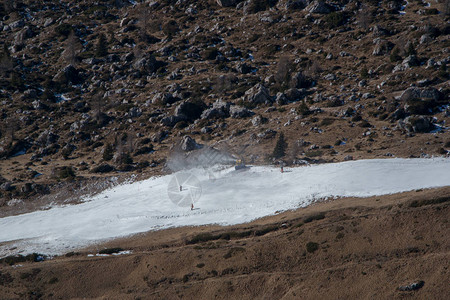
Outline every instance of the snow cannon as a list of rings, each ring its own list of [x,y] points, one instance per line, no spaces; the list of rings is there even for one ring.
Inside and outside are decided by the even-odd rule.
[[[241,170],[246,169],[248,168],[241,159],[238,159],[237,161],[236,159],[235,170]]]

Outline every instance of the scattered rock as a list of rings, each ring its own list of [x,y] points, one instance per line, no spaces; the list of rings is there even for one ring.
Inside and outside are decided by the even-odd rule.
[[[256,105],[261,104],[267,104],[272,103],[272,99],[266,87],[259,83],[253,87],[245,92],[244,100]]]
[[[425,282],[423,281],[420,281],[409,284],[410,285],[400,286],[398,289],[401,291],[412,291],[417,290],[423,287]]]
[[[233,118],[244,118],[249,117],[254,114],[253,112],[246,108],[241,106],[235,105],[234,105],[230,107],[230,116]]]
[[[187,135],[183,137],[181,144],[181,148],[182,150],[187,152],[201,148],[201,145],[197,144],[194,139],[192,139],[189,135],[188,137]]]
[[[434,129],[434,126],[431,118],[423,116],[410,116],[398,122],[398,126],[408,132],[421,133],[425,133],[429,132]]]
[[[306,10],[311,13],[320,14],[328,14],[332,12],[334,10],[332,6],[323,1],[314,1],[306,7]]]

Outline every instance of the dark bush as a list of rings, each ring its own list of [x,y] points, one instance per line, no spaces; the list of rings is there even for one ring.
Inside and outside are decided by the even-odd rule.
[[[409,206],[415,208],[427,205],[439,204],[443,203],[448,202],[450,201],[450,197],[441,197],[439,198],[431,199],[415,200],[411,202]]]
[[[76,176],[74,169],[70,166],[64,166],[56,169],[56,174],[55,174],[58,179],[68,179],[75,178]]]
[[[104,249],[99,251],[99,254],[111,254],[118,253],[122,251],[123,251],[125,250],[119,247],[114,247],[116,248],[110,248]]]
[[[255,231],[255,236],[261,236],[273,231],[275,231],[279,229],[279,227],[275,225],[271,226],[269,226],[262,229],[258,230]]]
[[[307,217],[304,219],[304,223],[308,223],[316,220],[320,220],[325,218],[325,214],[324,213],[320,213],[318,214],[312,215]]]
[[[169,37],[171,37],[179,30],[177,22],[175,20],[171,20],[163,24],[162,29],[165,34]]]
[[[208,48],[203,52],[202,57],[204,59],[208,60],[212,60],[216,59],[217,56],[219,52],[218,52],[217,48],[213,47],[209,48]]]
[[[111,172],[115,170],[115,168],[108,164],[104,164],[97,166],[92,169],[91,172],[94,173],[106,173]]]
[[[314,242],[309,242],[306,244],[306,248],[307,252],[312,253],[314,253],[317,249],[318,251],[319,245],[319,244]]]
[[[61,35],[67,37],[70,33],[72,30],[72,26],[68,24],[60,24],[55,28],[55,32],[59,35]]]
[[[345,24],[346,18],[345,13],[341,12],[332,12],[324,17],[324,21],[327,27],[330,29],[338,27],[344,24]]]

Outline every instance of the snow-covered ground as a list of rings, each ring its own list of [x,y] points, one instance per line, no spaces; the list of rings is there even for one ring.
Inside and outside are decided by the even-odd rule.
[[[84,246],[110,239],[147,231],[187,225],[221,224],[228,225],[246,222],[281,211],[306,206],[316,199],[327,197],[357,196],[362,197],[394,193],[422,188],[440,187],[450,185],[450,159],[435,158],[431,159],[383,159],[352,161],[340,163],[307,166],[287,169],[282,174],[278,168],[260,166],[251,168],[246,171],[237,172],[232,168],[209,170],[200,169],[188,171],[194,175],[190,180],[191,186],[187,183],[183,186],[183,190],[177,194],[173,187],[174,175],[161,176],[142,181],[115,187],[87,200],[81,204],[56,207],[43,211],[38,211],[21,215],[0,218],[0,257],[13,254],[37,252],[47,254],[62,254]],[[177,205],[171,200],[190,195],[194,190],[195,210]]]

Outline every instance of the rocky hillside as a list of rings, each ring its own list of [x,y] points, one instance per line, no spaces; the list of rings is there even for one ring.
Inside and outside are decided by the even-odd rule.
[[[312,163],[376,157],[424,157],[448,154],[450,149],[448,126],[450,119],[449,96],[449,1],[407,1],[210,0],[167,0],[134,2],[125,0],[77,1],[50,1],[4,0],[0,11],[0,206],[11,206],[18,202],[10,199],[35,199],[70,184],[74,190],[100,177],[148,176],[167,171],[166,162],[170,151],[194,151],[201,147],[221,147],[251,163],[272,163],[281,160],[288,164]],[[273,156],[274,145],[282,132],[287,143],[285,150]]]

